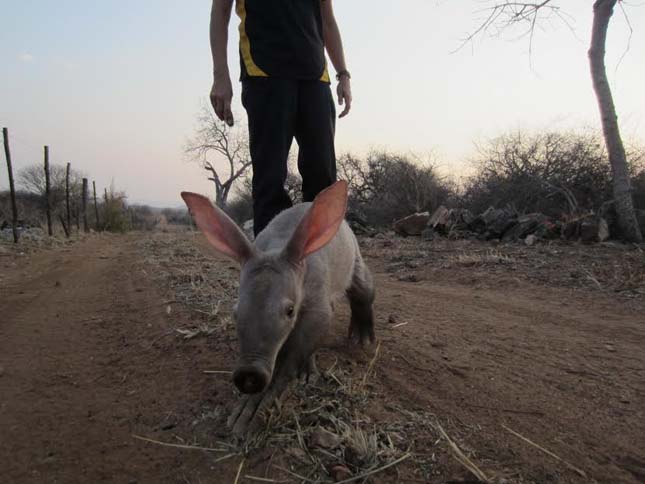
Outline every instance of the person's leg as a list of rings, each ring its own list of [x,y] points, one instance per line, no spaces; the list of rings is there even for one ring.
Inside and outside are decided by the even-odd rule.
[[[299,147],[298,168],[303,180],[302,190],[304,202],[312,201],[319,192],[336,181],[336,161],[334,144],[335,124],[336,111],[329,84],[318,81],[301,81],[298,85],[298,103],[296,129],[295,134]]]
[[[252,78],[243,81],[242,100],[248,116],[250,149],[253,171],[252,186],[255,235],[259,234],[278,213],[290,207],[292,203],[284,187],[287,174],[287,158],[294,134],[297,102],[297,86],[295,81],[267,78]]]

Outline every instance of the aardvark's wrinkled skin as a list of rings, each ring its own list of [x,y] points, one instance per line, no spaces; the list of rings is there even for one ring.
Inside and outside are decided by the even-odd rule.
[[[240,347],[240,357],[233,376],[234,383],[244,395],[230,417],[229,424],[235,434],[244,434],[258,423],[260,412],[274,401],[284,390],[291,380],[302,374],[308,375],[315,371],[314,352],[331,323],[333,300],[344,295],[348,297],[352,313],[348,336],[362,344],[371,343],[374,339],[372,306],[374,292],[371,274],[362,259],[356,239],[349,226],[343,219],[346,207],[347,189],[345,182],[338,182],[319,195],[313,203],[300,204],[281,213],[259,234],[254,244],[250,243],[233,222],[203,197],[188,193],[182,194],[198,226],[215,248],[241,263],[239,298],[234,312]]]

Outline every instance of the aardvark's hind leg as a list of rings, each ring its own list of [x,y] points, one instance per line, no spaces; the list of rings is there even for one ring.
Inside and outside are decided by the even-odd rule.
[[[362,345],[375,341],[373,311],[372,307],[375,293],[372,275],[367,267],[362,260],[357,261],[351,285],[346,292],[350,304],[351,312],[351,320],[348,333],[349,338]]]

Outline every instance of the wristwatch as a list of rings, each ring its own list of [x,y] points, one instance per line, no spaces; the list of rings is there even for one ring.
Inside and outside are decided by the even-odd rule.
[[[347,70],[342,70],[336,73],[336,80],[339,81],[340,81],[343,76],[345,76],[349,79],[351,79],[351,75],[349,71]]]

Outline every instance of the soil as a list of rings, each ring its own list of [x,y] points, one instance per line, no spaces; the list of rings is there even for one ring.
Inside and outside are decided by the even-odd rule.
[[[491,246],[476,242],[423,241],[385,236],[361,241],[367,262],[375,274],[378,350],[354,348],[345,341],[348,309],[340,306],[334,328],[319,355],[319,366],[327,376],[336,371],[365,384],[365,397],[350,410],[373,428],[385,429],[411,457],[371,477],[368,482],[482,482],[484,478],[492,482],[645,483],[645,260],[641,249],[615,245],[588,247],[568,244]],[[90,236],[74,244],[24,252],[3,244],[0,253],[0,481],[8,483],[178,483],[297,482],[294,450],[275,444],[244,453],[231,442],[222,423],[236,398],[229,375],[236,353],[235,332],[226,315],[234,298],[237,270],[232,264],[212,254],[200,237],[180,233]],[[477,478],[462,464],[441,429],[483,474]],[[297,399],[282,403],[292,421],[300,409]],[[210,451],[161,444],[215,448]],[[296,425],[306,425],[303,412]]]

